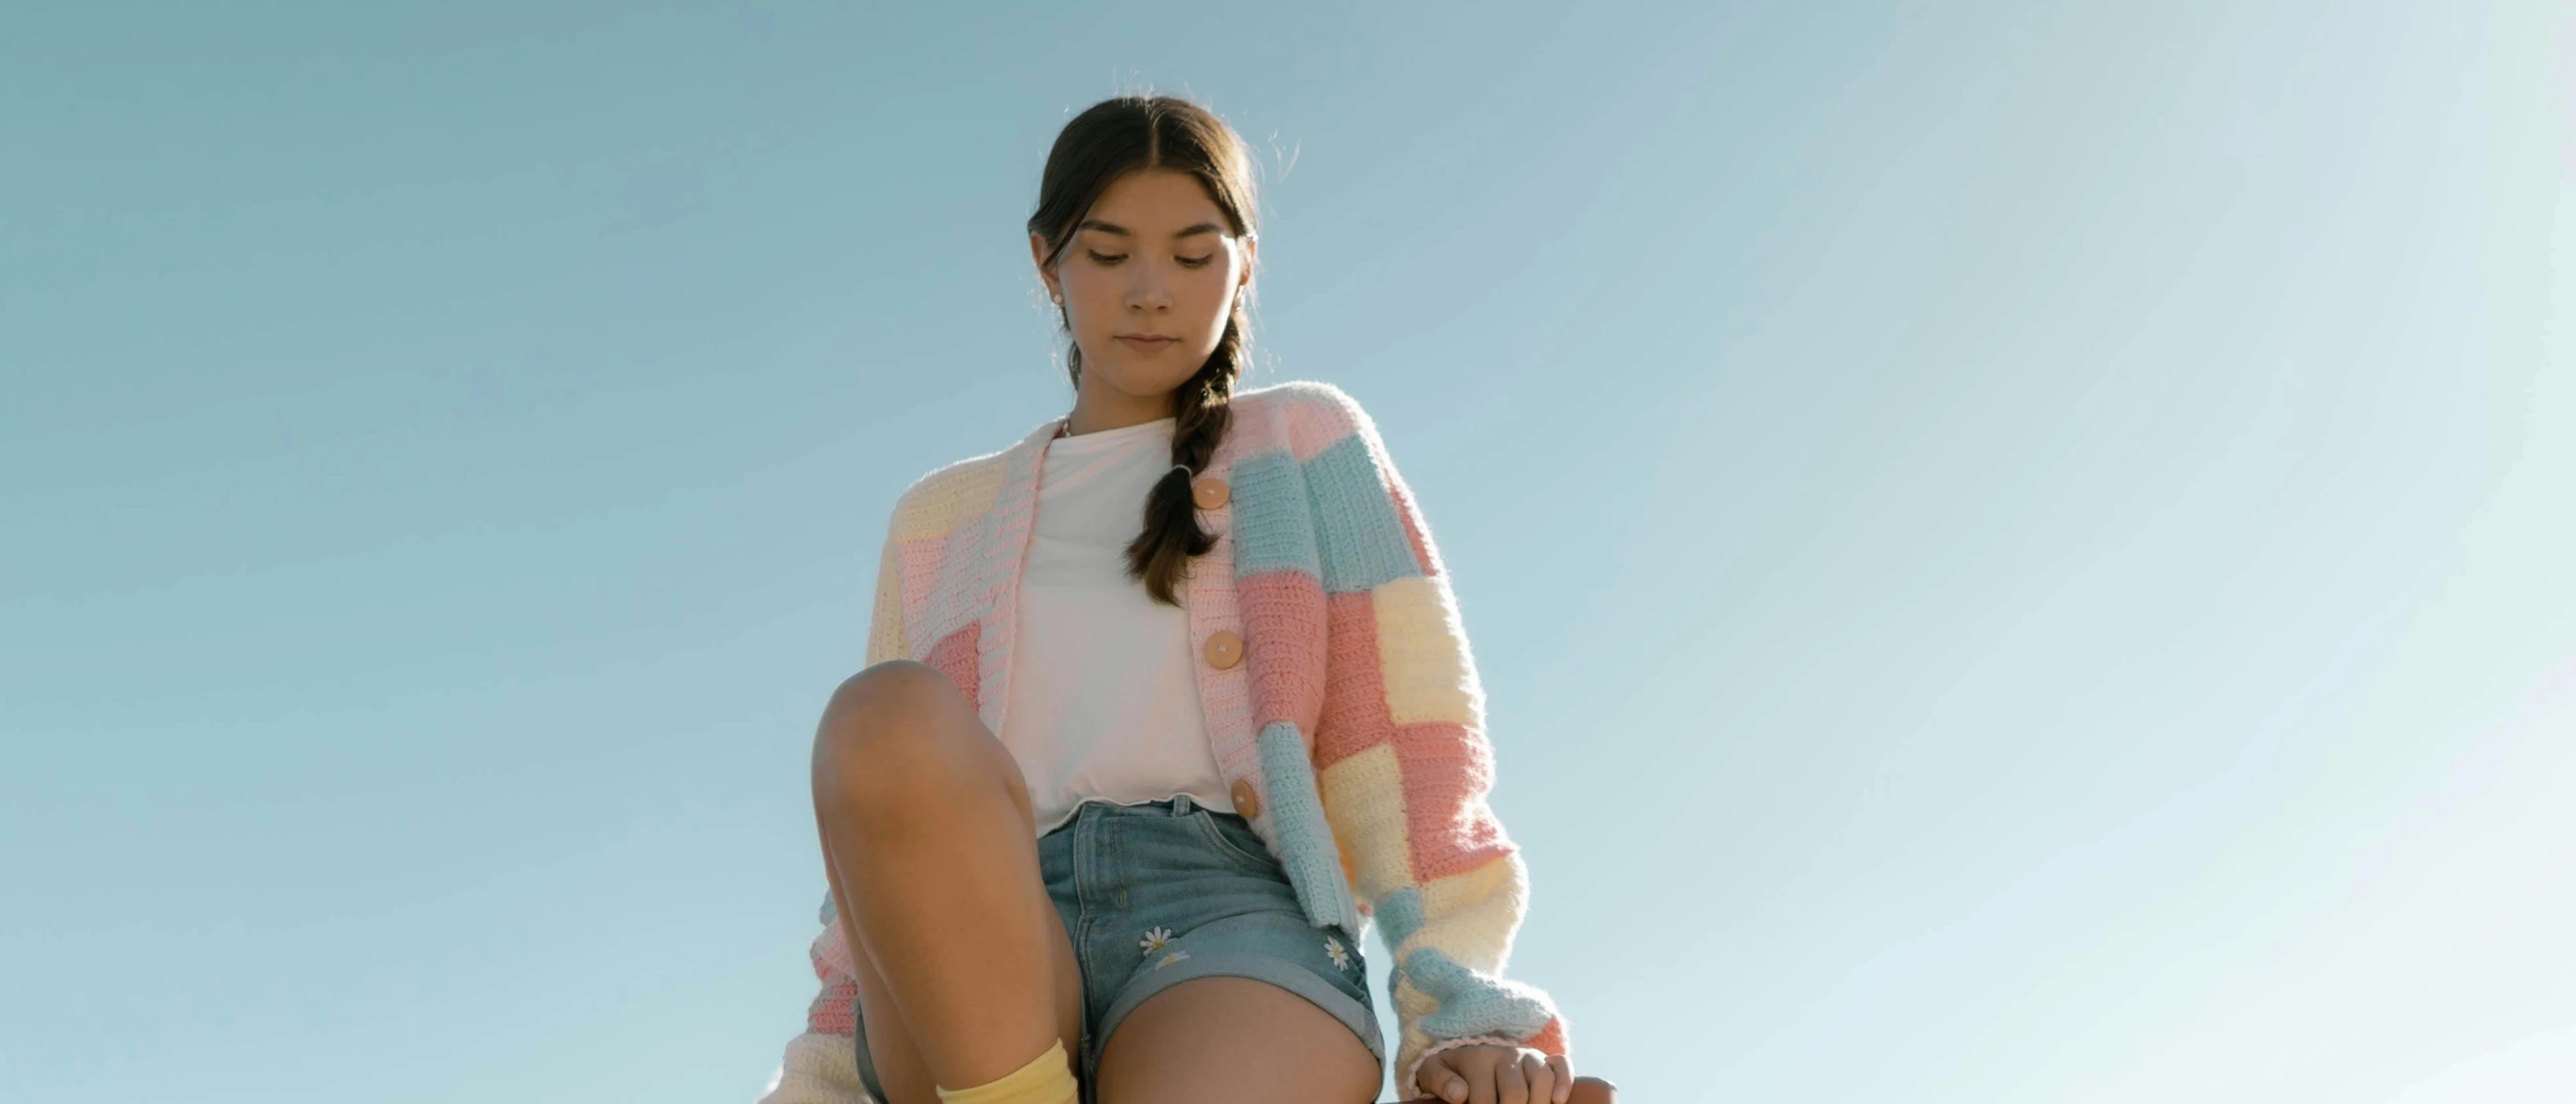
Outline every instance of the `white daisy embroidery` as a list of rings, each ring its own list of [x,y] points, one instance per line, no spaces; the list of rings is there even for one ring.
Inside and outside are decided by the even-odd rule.
[[[1165,928],[1158,926],[1147,930],[1141,941],[1142,953],[1149,956],[1163,951],[1174,935]]]
[[[1175,962],[1184,960],[1190,957],[1189,953],[1185,950],[1177,950],[1169,953],[1155,963],[1155,968],[1159,969]]]
[[[1328,936],[1325,942],[1325,947],[1336,968],[1347,970],[1350,964],[1350,960],[1346,950],[1342,943],[1335,937]]]

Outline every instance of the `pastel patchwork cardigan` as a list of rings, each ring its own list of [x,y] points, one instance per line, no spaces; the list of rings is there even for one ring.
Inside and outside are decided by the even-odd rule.
[[[1397,1086],[1411,1093],[1419,1064],[1434,1052],[1474,1043],[1506,1043],[1566,1054],[1566,1023],[1544,991],[1500,976],[1526,907],[1527,868],[1486,801],[1495,774],[1481,686],[1441,558],[1370,417],[1334,385],[1293,380],[1234,395],[1229,430],[1201,477],[1225,481],[1225,503],[1198,512],[1216,545],[1189,562],[1183,594],[1196,658],[1214,634],[1231,631],[1244,643],[1238,663],[1195,663],[1212,751],[1229,785],[1250,787],[1251,827],[1281,862],[1310,923],[1358,936],[1372,919],[1392,952],[1391,999],[1398,1016]],[[1033,525],[1042,453],[1063,419],[1053,418],[1006,450],[962,460],[924,475],[900,495],[883,544],[865,655],[869,664],[906,657],[939,669],[966,695],[989,730],[1001,731],[1012,654],[1017,577]],[[867,1099],[853,1063],[855,988],[851,952],[827,894],[811,958],[822,988],[762,1104],[856,1104]]]

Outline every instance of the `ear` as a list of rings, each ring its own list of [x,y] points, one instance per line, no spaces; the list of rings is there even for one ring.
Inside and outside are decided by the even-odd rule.
[[[1029,236],[1033,263],[1046,287],[1051,299],[1061,299],[1062,291],[1056,275],[1045,264],[1047,249],[1044,235],[1032,231]]]

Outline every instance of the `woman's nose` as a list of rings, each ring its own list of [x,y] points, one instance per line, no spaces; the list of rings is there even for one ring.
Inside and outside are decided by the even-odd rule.
[[[1164,310],[1169,308],[1171,300],[1168,281],[1162,274],[1151,270],[1151,266],[1139,266],[1139,274],[1129,292],[1128,301],[1132,309]]]

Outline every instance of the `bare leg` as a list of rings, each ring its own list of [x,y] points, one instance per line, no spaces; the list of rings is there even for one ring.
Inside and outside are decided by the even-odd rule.
[[[1213,976],[1183,981],[1147,999],[1120,1022],[1101,1055],[1098,1094],[1102,1104],[1192,1104],[1218,1100],[1235,1104],[1368,1104],[1375,1099],[1382,1075],[1366,1046],[1343,1022],[1301,996],[1267,982],[1232,976]]]
[[[828,877],[858,965],[860,1003],[880,1079],[895,1104],[935,1104],[934,1084],[954,1089],[980,1085],[1012,1072],[1061,1038],[1069,1058],[1077,1057],[1082,1010],[1080,978],[1069,939],[1041,881],[1030,802],[1016,762],[943,674],[922,663],[890,660],[858,673],[836,690],[818,728],[812,775],[816,813]]]

